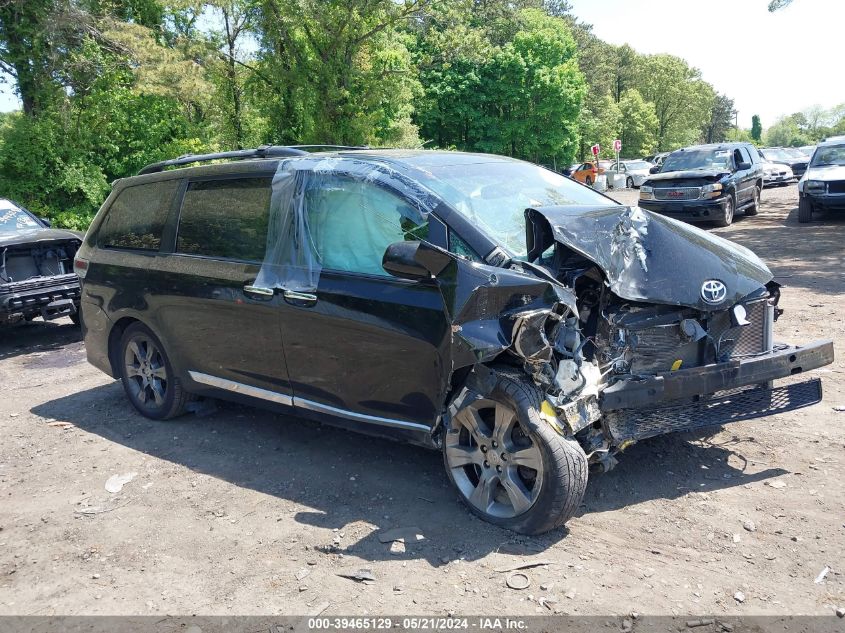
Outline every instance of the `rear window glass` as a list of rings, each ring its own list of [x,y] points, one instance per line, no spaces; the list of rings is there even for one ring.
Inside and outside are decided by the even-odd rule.
[[[146,250],[160,250],[162,233],[168,213],[179,183],[178,179],[158,182],[127,187],[120,192],[110,207],[98,233],[98,243],[100,247],[122,248]]]
[[[177,252],[221,258],[255,261],[263,261],[266,245],[271,189],[271,177],[261,178],[244,178],[191,182],[185,194],[181,209],[177,241]]]

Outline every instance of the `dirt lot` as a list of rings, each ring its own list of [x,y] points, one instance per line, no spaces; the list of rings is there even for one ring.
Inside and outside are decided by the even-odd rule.
[[[154,423],[134,414],[119,385],[87,364],[78,331],[68,322],[21,324],[0,333],[0,500],[0,614],[305,614],[506,613],[525,615],[548,611],[537,603],[540,596],[557,599],[554,609],[571,614],[621,614],[632,613],[828,614],[845,602],[845,413],[833,409],[845,403],[845,217],[798,225],[796,187],[764,192],[762,213],[718,232],[759,252],[785,286],[777,339],[797,343],[831,336],[837,343],[837,362],[818,373],[824,380],[825,402],[799,412],[731,425],[708,435],[664,437],[629,448],[615,471],[592,478],[581,512],[565,530],[527,539],[473,519],[449,488],[439,454],[227,404],[208,418],[190,415],[168,423]],[[510,590],[496,568],[523,560],[550,561],[549,565],[528,570],[533,585],[525,591]],[[377,540],[377,529],[416,525],[426,538],[397,553]],[[112,474],[138,473],[120,492],[108,493],[103,486]],[[368,586],[338,575],[368,567],[377,580]],[[620,192],[617,199],[632,202],[637,193]],[[826,565],[831,569],[822,582],[813,582]]]

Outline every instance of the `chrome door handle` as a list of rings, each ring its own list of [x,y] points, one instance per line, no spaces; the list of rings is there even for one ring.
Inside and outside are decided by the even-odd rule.
[[[250,285],[245,285],[243,289],[244,293],[260,296],[258,297],[269,298],[274,296],[274,291],[272,288],[268,288]]]
[[[284,299],[289,303],[296,305],[312,305],[317,302],[317,298],[316,294],[306,293],[296,291],[286,290],[283,293]]]

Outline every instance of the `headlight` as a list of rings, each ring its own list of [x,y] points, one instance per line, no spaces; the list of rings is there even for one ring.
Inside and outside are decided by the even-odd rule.
[[[805,191],[809,192],[822,193],[825,191],[826,183],[823,181],[811,180],[807,180],[804,184]]]
[[[653,186],[642,185],[640,189],[640,196],[639,194],[640,199],[649,200],[653,199]]]
[[[705,199],[716,198],[721,196],[723,187],[721,183],[717,183],[713,184],[702,186],[701,197]]]

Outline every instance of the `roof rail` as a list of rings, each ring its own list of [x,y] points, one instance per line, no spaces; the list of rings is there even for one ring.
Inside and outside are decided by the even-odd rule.
[[[137,175],[141,175],[160,172],[170,166],[182,166],[195,163],[221,159],[236,160],[299,156],[308,155],[307,151],[298,147],[265,145],[256,148],[204,154],[190,154],[148,165],[141,169]]]
[[[176,166],[182,166],[194,163],[225,159],[232,160],[258,159],[267,158],[300,156],[309,154],[308,149],[325,150],[361,150],[370,149],[369,146],[323,145],[296,145],[284,146],[264,145],[254,149],[246,149],[204,154],[188,154],[175,158],[147,165],[138,172],[139,175],[161,172],[167,167]]]

